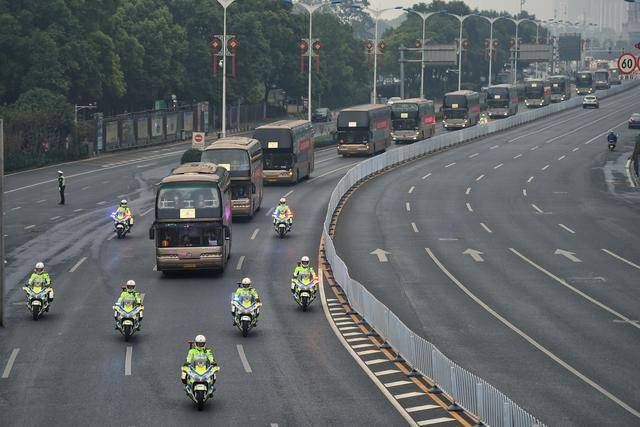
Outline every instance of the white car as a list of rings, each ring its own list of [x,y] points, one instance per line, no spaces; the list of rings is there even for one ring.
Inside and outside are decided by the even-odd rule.
[[[590,94],[592,95],[588,95],[584,96],[582,105],[583,109],[590,108],[599,108],[599,103],[598,99],[596,95]]]

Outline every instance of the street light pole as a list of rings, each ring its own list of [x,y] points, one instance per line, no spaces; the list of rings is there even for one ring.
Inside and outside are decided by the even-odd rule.
[[[421,84],[420,95],[423,100],[425,97],[424,83],[425,61],[426,37],[426,22],[428,18],[436,14],[440,14],[442,12],[429,12],[427,13],[414,10],[409,8],[406,8],[403,10],[409,13],[414,13],[419,16],[423,22],[422,26],[421,51]]]
[[[223,68],[222,109],[222,113],[221,136],[224,137],[226,136],[226,74],[227,76],[226,68],[227,46],[227,8],[236,0],[217,0],[219,4],[223,7],[223,44],[222,48],[223,64]]]
[[[441,12],[444,14],[449,15],[456,18],[460,23],[459,37],[458,48],[458,90],[461,90],[461,81],[462,77],[461,73],[462,69],[462,51],[463,47],[462,44],[463,26],[463,22],[468,18],[474,16],[483,16],[476,14],[470,14],[462,16],[445,12]]]

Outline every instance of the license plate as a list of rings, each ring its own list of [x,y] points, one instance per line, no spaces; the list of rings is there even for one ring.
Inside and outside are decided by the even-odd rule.
[[[251,321],[251,317],[249,316],[242,316],[241,319],[241,321]]]
[[[30,304],[35,305],[41,305],[41,301],[35,300]]]
[[[130,320],[124,320],[123,323],[123,325],[133,325],[133,322]]]
[[[206,385],[202,384],[198,384],[193,388],[197,391],[201,391],[199,390],[205,391],[206,389]]]
[[[307,292],[303,292],[302,294],[301,292],[301,297],[309,297],[309,293]]]

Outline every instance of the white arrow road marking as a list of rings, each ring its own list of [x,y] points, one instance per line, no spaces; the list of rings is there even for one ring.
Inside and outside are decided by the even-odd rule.
[[[239,344],[237,346],[237,350],[243,366],[246,373],[252,373],[252,370],[250,366],[244,350],[243,345]]]
[[[602,249],[602,251],[619,260],[639,270],[640,270],[640,265],[634,263],[610,251],[606,249]]]
[[[16,359],[18,354],[20,350],[19,348],[14,348],[11,353],[8,361],[3,372],[2,377],[4,379],[9,378],[11,371]]]
[[[531,205],[538,213],[542,214],[545,212],[542,210],[534,204],[531,204]]]
[[[480,224],[488,233],[492,233],[492,231],[485,223],[481,222]]]
[[[474,249],[469,248],[463,252],[464,255],[468,255],[476,262],[484,262],[484,260],[481,255],[485,254],[484,253]]]
[[[132,346],[127,346],[126,350],[125,359],[125,376],[131,376],[132,353]]]
[[[563,224],[558,224],[560,227],[569,232],[572,234],[575,234],[575,231]]]
[[[75,272],[80,266],[87,258],[86,256],[84,257],[83,257],[68,271],[71,273]]]
[[[572,252],[560,249],[555,249],[557,250],[553,253],[556,255],[561,255],[573,262],[576,263],[583,262],[578,258],[576,257],[574,252]]]
[[[392,254],[391,253],[379,248],[377,248],[377,249],[369,253],[378,257],[379,262],[388,262],[387,254],[388,255]]]
[[[532,261],[513,248],[509,248],[511,252],[512,252],[529,264],[557,282],[599,307],[612,314],[618,318],[627,322],[631,322],[631,320],[617,311],[600,302],[592,297],[576,288],[568,283]],[[640,329],[640,325],[631,324],[639,329]]]
[[[424,180],[428,178],[433,174],[431,173],[429,173],[425,175],[420,179]]]
[[[629,405],[580,372],[563,360],[549,350],[506,319],[474,294],[455,277],[449,271],[432,252],[429,248],[424,248],[433,261],[450,280],[470,298],[503,324],[519,335],[529,343],[578,378],[632,414],[636,417],[640,418],[640,412]],[[511,251],[522,257],[523,256],[510,247]],[[566,282],[561,281],[561,283],[566,284]]]

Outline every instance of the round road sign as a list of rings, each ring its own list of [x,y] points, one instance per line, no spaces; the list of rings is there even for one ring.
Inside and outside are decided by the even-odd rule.
[[[636,57],[631,53],[623,53],[618,59],[618,68],[622,74],[629,74],[636,70],[638,66],[638,62]]]
[[[200,133],[196,133],[194,136],[194,142],[199,143],[203,142],[204,138],[202,134]]]

